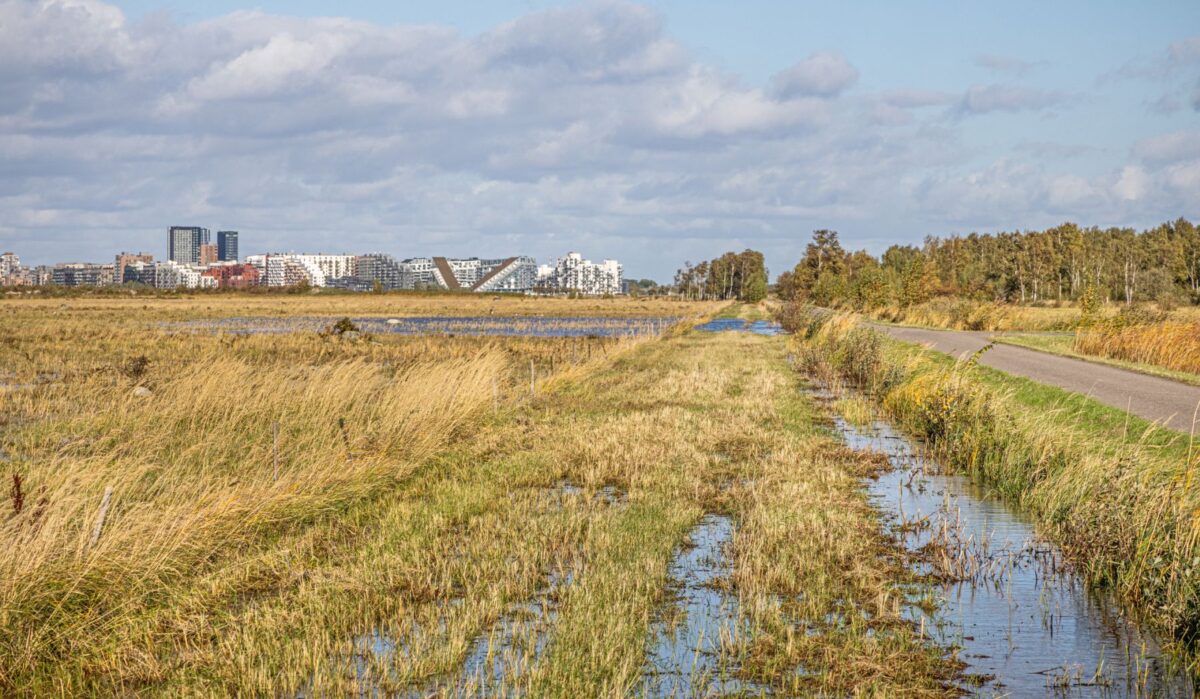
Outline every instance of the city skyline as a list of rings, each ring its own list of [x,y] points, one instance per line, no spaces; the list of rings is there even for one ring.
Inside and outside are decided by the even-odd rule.
[[[157,250],[160,221],[209,221],[254,233],[262,249],[351,249],[422,255],[519,250],[544,258],[562,249],[597,248],[628,261],[631,276],[666,278],[679,262],[743,248],[761,249],[774,273],[793,265],[813,229],[838,229],[846,245],[878,254],[892,243],[920,243],[924,236],[1041,228],[1064,222],[1143,229],[1177,217],[1200,218],[1200,6],[1195,3],[1065,3],[962,7],[950,14],[938,3],[832,5],[754,1],[743,4],[596,1],[575,3],[341,3],[334,18],[323,4],[268,1],[251,10],[236,0],[198,6],[150,0],[3,4],[0,39],[5,64],[0,183],[0,248],[20,249],[31,264],[94,257],[117,237],[126,248]]]

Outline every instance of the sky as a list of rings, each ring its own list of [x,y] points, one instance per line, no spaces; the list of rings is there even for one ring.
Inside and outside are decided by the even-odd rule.
[[[386,252],[398,257],[535,255],[542,262],[569,252],[621,260],[629,277],[668,281],[680,265],[747,248],[764,251],[773,276],[796,264],[814,228],[837,229],[845,246],[880,253],[892,244],[919,244],[927,236],[1042,228],[1063,222],[1143,228],[1180,217],[1200,218],[1200,2],[854,2],[650,0],[435,2],[179,1],[0,0],[0,249],[16,251],[26,264],[108,260],[123,249],[165,255],[169,225],[241,230],[242,252]]]

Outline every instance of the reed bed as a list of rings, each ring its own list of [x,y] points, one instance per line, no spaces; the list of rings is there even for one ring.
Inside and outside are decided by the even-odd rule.
[[[1200,374],[1200,321],[1183,322],[1166,320],[1148,325],[1129,325],[1114,323],[1104,323],[1080,329],[1074,339],[1073,348],[1077,353],[1151,365],[1194,374]]]

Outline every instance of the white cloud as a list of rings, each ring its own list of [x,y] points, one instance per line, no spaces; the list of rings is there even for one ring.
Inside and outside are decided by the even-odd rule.
[[[843,55],[834,52],[823,51],[814,53],[791,67],[777,74],[773,80],[775,94],[782,99],[788,99],[807,96],[832,97],[844,92],[858,80],[859,72]]]
[[[1145,169],[1134,165],[1129,165],[1122,169],[1119,176],[1112,189],[1115,195],[1124,201],[1134,201],[1144,198],[1150,190],[1152,183],[1152,179]]]
[[[244,97],[259,97],[270,96],[285,90],[300,90],[309,82],[318,79],[321,73],[348,45],[347,37],[329,34],[319,35],[310,40],[300,40],[288,34],[281,34],[270,39],[265,45],[246,50],[228,62],[214,67],[205,75],[189,82],[188,93],[200,100],[223,100]]]

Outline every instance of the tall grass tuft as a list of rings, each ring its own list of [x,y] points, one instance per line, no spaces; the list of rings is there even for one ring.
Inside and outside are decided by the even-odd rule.
[[[1103,357],[1159,366],[1175,370],[1200,374],[1200,322],[1163,321],[1150,324],[1129,324],[1108,322],[1082,329],[1076,335],[1073,347],[1076,352]]]

